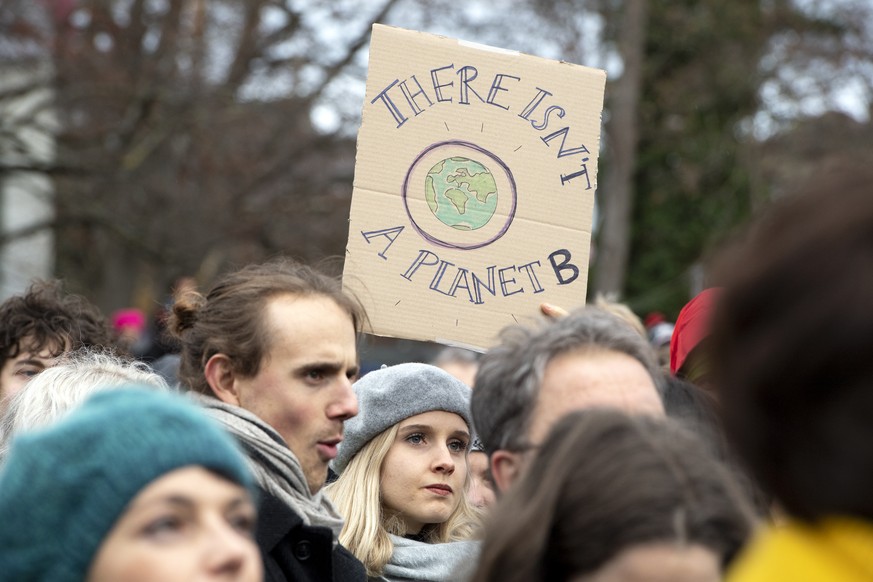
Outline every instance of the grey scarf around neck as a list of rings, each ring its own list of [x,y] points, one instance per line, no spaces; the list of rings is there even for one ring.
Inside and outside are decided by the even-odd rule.
[[[458,573],[465,571],[465,566],[477,561],[480,548],[480,541],[461,541],[442,543],[427,543],[388,534],[394,546],[392,555],[384,570],[382,577],[374,579],[383,582],[404,582],[417,581],[440,582],[459,582]]]
[[[252,413],[239,407],[227,404],[213,397],[190,392],[192,398],[213,418],[219,422],[240,444],[245,453],[258,485],[269,494],[278,498],[298,514],[306,525],[326,527],[332,530],[335,544],[343,525],[343,520],[333,505],[321,490],[312,495],[299,461],[280,435],[270,426]]]

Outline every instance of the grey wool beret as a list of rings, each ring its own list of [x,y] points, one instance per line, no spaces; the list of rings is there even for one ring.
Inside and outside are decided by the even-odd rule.
[[[471,388],[438,367],[419,363],[406,363],[380,369],[369,373],[355,383],[353,387],[359,402],[359,414],[344,423],[344,440],[340,443],[337,456],[333,461],[333,470],[339,474],[344,470],[352,458],[373,438],[394,425],[408,418],[422,413],[439,410],[455,413],[463,418],[472,433],[473,428],[470,410]]]

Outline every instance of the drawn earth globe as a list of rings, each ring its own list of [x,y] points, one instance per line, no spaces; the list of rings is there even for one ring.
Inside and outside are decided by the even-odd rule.
[[[442,160],[431,167],[425,178],[425,198],[430,210],[439,221],[457,230],[476,230],[483,227],[490,221],[496,210],[498,201],[497,185],[493,175],[484,165],[475,160],[464,157],[451,157]]]

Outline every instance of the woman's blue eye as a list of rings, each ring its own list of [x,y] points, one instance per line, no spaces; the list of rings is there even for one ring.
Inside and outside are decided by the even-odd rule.
[[[449,443],[449,448],[454,452],[461,452],[465,451],[468,445],[465,441],[457,440],[458,441],[453,441]]]
[[[413,444],[420,444],[425,441],[423,435],[417,433],[415,434],[410,435],[405,439],[409,442]]]

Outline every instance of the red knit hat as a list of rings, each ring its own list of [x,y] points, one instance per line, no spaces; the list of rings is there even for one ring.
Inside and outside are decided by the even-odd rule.
[[[685,305],[679,313],[671,339],[670,346],[670,370],[674,375],[681,369],[692,350],[700,344],[710,333],[710,320],[715,304],[721,293],[721,288],[716,288],[705,289]]]

